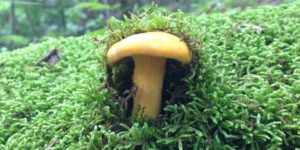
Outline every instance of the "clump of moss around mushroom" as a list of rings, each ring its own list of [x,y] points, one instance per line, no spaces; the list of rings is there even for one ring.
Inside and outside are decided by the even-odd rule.
[[[102,48],[106,50],[104,57],[105,57],[107,68],[107,86],[115,93],[120,105],[123,110],[125,117],[129,118],[138,119],[149,118],[153,120],[161,119],[169,115],[163,111],[165,105],[178,102],[183,103],[187,103],[187,99],[185,93],[187,88],[185,79],[192,75],[193,60],[198,60],[198,53],[193,56],[193,51],[199,51],[201,46],[201,37],[199,37],[200,29],[192,18],[188,17],[181,12],[171,13],[153,6],[140,13],[136,14],[132,14],[128,17],[124,16],[124,22],[113,18],[109,20],[107,36],[104,40],[104,45]]]

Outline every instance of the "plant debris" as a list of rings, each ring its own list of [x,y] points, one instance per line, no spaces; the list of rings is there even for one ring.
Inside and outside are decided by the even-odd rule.
[[[36,63],[36,66],[41,66],[43,62],[45,62],[49,65],[52,66],[56,64],[61,58],[61,57],[57,49],[55,48],[52,49],[40,60]]]
[[[239,28],[242,29],[249,29],[255,32],[256,33],[262,33],[264,30],[261,26],[249,23],[244,23],[240,25]]]

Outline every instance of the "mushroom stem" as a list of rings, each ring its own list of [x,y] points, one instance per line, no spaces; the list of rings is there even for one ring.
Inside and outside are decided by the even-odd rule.
[[[155,119],[158,115],[160,113],[161,105],[162,85],[163,87],[164,74],[166,59],[166,58],[157,57],[149,56],[133,56],[134,63],[135,65],[133,77],[133,81],[137,89],[135,97],[134,96],[133,116],[139,116],[137,117],[146,116]]]

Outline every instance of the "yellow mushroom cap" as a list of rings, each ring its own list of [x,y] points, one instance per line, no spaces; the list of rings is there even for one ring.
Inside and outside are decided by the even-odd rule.
[[[159,32],[149,32],[136,34],[128,37],[114,44],[110,47],[106,56],[107,65],[111,66],[115,65],[119,61],[124,58],[133,56],[142,55],[161,57],[173,59],[177,60],[185,64],[191,62],[191,55],[188,47],[185,42],[176,36],[168,33],[157,31]]]

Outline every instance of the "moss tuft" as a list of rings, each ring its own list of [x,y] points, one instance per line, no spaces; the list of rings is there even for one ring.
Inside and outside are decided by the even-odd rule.
[[[130,14],[130,16],[125,16],[123,21],[112,18],[108,21],[108,25],[106,35],[104,39],[100,41],[101,49],[105,54],[109,47],[115,43],[129,36],[140,33],[155,31],[163,31],[177,36],[187,43],[193,55],[193,61],[196,61],[202,58],[200,51],[201,47],[201,29],[198,25],[197,20],[193,17],[188,16],[179,11],[174,13],[171,13],[164,9],[159,8],[155,5],[153,5],[136,14]],[[166,71],[163,90],[163,105],[176,101],[180,101],[183,103],[189,99],[184,98],[187,86],[185,81],[183,81],[191,72],[191,68],[196,67],[193,63],[185,66],[173,60],[168,60],[166,64]],[[131,112],[133,97],[127,93],[134,89],[131,77],[132,77],[134,65],[131,59],[128,62],[112,69],[107,67],[107,80],[108,86],[112,93],[116,93],[116,98],[125,101],[127,107],[123,108],[127,111],[127,118]],[[168,115],[167,113],[162,110],[164,115]],[[101,55],[100,57],[105,57],[105,55]],[[130,92],[134,94],[134,91]]]

